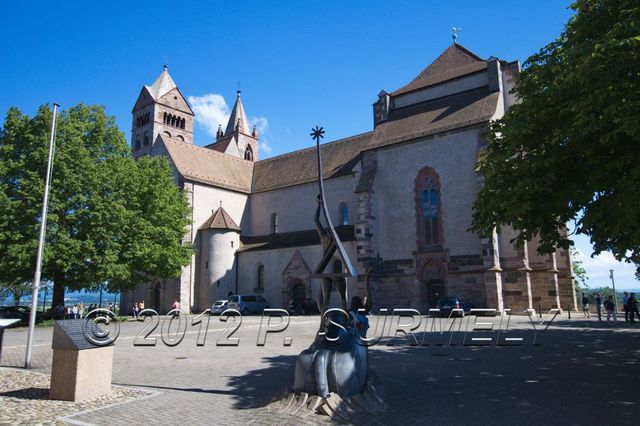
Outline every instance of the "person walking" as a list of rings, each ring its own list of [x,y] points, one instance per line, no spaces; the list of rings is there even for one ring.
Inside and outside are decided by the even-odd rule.
[[[607,312],[607,316],[606,320],[609,321],[612,316],[614,321],[617,321],[617,319],[615,311],[615,304],[613,300],[613,296],[610,296],[606,299],[605,304],[605,308]]]
[[[583,293],[582,299],[583,309],[583,313],[585,318],[590,318],[589,303],[589,301],[586,294]]]
[[[599,292],[598,291],[595,295],[596,308],[599,322],[600,321],[602,321],[602,299]]]
[[[638,303],[634,293],[630,293],[629,298],[628,298],[626,307],[627,307],[629,318],[629,322],[634,323],[634,317],[637,316],[639,321],[640,321],[640,313],[638,307]]]
[[[174,317],[178,317],[180,313],[181,312],[179,312],[181,308],[179,300],[176,298],[173,303],[171,307],[175,312],[173,314]]]
[[[625,322],[629,322],[629,310],[627,305],[628,303],[629,296],[628,292],[624,292],[623,295],[623,301],[622,299],[623,304],[623,308],[625,316]]]

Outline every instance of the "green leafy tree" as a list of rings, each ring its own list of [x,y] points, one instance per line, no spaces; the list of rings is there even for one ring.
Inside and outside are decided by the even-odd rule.
[[[113,117],[106,117],[103,107],[80,104],[61,113],[58,122],[43,267],[43,279],[54,283],[52,306],[63,304],[65,287],[74,290],[98,288],[104,284],[111,290],[128,290],[153,276],[167,278],[179,276],[181,266],[190,262],[191,248],[181,242],[187,226],[189,207],[186,198],[174,183],[169,163],[163,158],[144,158],[139,161],[133,160],[123,134],[118,130]],[[44,105],[32,119],[11,107],[0,133],[0,283],[6,286],[32,281],[35,265],[52,111]]]
[[[573,274],[575,277],[575,282],[576,290],[581,292],[587,289],[587,281],[589,278],[581,260],[579,260],[578,256],[578,252],[575,248],[571,247],[570,252],[572,262]]]
[[[480,170],[486,180],[474,207],[473,230],[487,236],[495,226],[508,225],[520,231],[516,239],[521,242],[539,235],[541,242],[540,253],[550,253],[557,247],[567,248],[572,244],[565,231],[566,224],[575,222],[575,232],[590,236],[595,254],[609,250],[618,259],[640,264],[640,143],[640,6],[637,0],[578,0],[571,6],[575,11],[559,38],[528,59],[518,79],[515,92],[520,102],[512,107],[504,117],[490,125],[488,149],[480,162]]]

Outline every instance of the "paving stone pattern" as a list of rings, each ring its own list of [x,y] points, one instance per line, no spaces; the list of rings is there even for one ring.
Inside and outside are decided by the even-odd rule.
[[[397,339],[394,346],[378,345],[370,349],[370,367],[376,374],[384,395],[388,411],[374,416],[364,413],[347,422],[316,414],[300,417],[268,409],[269,403],[278,398],[292,385],[297,354],[311,343],[317,330],[318,317],[292,317],[289,329],[285,332],[268,336],[265,347],[256,346],[260,317],[247,317],[234,337],[241,338],[238,347],[216,347],[217,336],[227,325],[212,318],[205,346],[196,346],[197,326],[188,326],[185,338],[176,347],[167,347],[161,340],[160,327],[151,335],[158,338],[156,347],[134,347],[134,337],[144,327],[139,323],[124,323],[116,343],[113,384],[142,393],[125,402],[103,408],[71,415],[46,409],[47,417],[40,417],[43,390],[30,397],[25,389],[43,387],[47,381],[42,378],[20,383],[24,398],[9,397],[4,387],[0,391],[0,424],[57,423],[126,425],[143,422],[162,424],[191,424],[317,425],[338,423],[367,424],[469,424],[506,423],[533,424],[550,423],[577,424],[600,423],[637,424],[640,420],[638,366],[640,355],[640,325],[580,319],[559,318],[545,333],[538,335],[540,346],[533,346],[531,327],[522,316],[513,321],[514,334],[525,337],[525,345],[513,347],[500,346],[476,347],[461,345],[462,336],[454,336],[455,346],[409,346],[404,338]],[[0,379],[8,374],[25,374],[6,367],[21,367],[24,361],[26,329],[9,329],[5,334],[5,346],[0,363]],[[48,374],[51,368],[51,328],[36,330],[33,364],[36,372]],[[16,417],[14,403],[16,399],[31,420]],[[285,335],[294,338],[291,346],[282,346]],[[375,318],[371,318],[371,333],[375,329]]]

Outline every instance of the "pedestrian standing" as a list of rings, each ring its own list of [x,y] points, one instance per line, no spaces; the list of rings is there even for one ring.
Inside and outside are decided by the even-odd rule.
[[[177,317],[179,314],[180,308],[181,308],[179,300],[176,298],[173,303],[172,306],[172,310],[174,310],[177,312],[174,312],[174,317]]]
[[[77,319],[79,318],[79,314],[78,305],[73,305],[72,310],[72,319]]]
[[[618,321],[615,312],[615,304],[613,300],[613,296],[610,296],[606,299],[605,304],[605,308],[607,312],[607,319],[605,320],[609,321],[612,316],[614,321]]]
[[[638,307],[638,302],[635,296],[635,293],[630,293],[627,303],[627,306],[629,318],[629,322],[634,323],[634,317],[637,316],[639,321],[640,321],[640,313]]]
[[[625,316],[625,322],[629,322],[629,315],[628,302],[629,296],[628,292],[624,292],[623,295],[623,301],[622,299],[623,304],[623,308]]]
[[[81,320],[84,316],[84,302],[80,302],[79,306],[78,304],[79,317]]]
[[[132,307],[132,311],[134,319],[138,319],[139,310],[139,306],[137,302],[135,303],[134,303]]]
[[[585,318],[590,318],[589,305],[589,301],[586,294],[583,293],[582,301],[583,307],[583,313]]]
[[[596,311],[597,309],[598,320],[601,321],[602,319],[602,299],[600,295],[601,294],[597,292],[595,295]]]

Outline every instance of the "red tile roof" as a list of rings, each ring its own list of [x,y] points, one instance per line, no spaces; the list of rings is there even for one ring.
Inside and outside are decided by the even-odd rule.
[[[393,96],[404,94],[466,75],[483,70],[487,68],[487,63],[482,59],[459,44],[452,44],[433,62],[419,74],[416,78],[406,85],[391,94]]]
[[[216,229],[223,229],[227,230],[240,231],[240,227],[236,224],[228,213],[221,207],[213,212],[211,216],[207,219],[199,229],[201,230]]]

